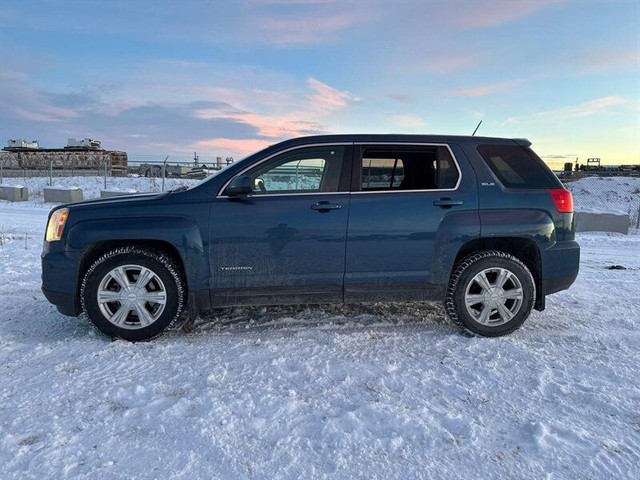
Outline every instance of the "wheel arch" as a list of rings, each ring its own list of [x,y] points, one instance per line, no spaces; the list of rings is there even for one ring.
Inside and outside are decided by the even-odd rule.
[[[537,243],[530,238],[505,236],[501,237],[478,238],[471,240],[463,245],[456,256],[451,273],[455,271],[456,266],[461,260],[474,252],[486,250],[498,250],[512,255],[524,263],[530,271],[534,279],[536,290],[536,298],[534,304],[534,309],[541,311],[545,306],[545,297],[542,285],[542,259],[540,249]]]

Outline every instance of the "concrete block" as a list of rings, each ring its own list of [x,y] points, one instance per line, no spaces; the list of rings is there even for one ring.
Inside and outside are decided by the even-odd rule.
[[[24,201],[28,200],[28,188],[23,186],[8,186],[0,185],[0,199],[7,200],[11,202],[17,202]]]
[[[139,193],[137,190],[131,189],[127,189],[129,190],[101,190],[100,193],[100,198],[108,198],[124,196],[129,195],[133,195]]]
[[[628,234],[630,223],[630,219],[628,214],[599,213],[575,212],[574,217],[577,232],[616,232]]]
[[[77,187],[66,188],[60,187],[44,187],[44,203],[69,203],[83,200],[83,190]]]

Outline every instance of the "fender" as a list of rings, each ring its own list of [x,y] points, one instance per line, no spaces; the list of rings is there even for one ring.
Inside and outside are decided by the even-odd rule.
[[[179,254],[184,267],[189,290],[195,291],[209,288],[209,264],[201,233],[195,220],[187,217],[164,215],[157,216],[137,216],[88,220],[81,220],[71,226],[67,234],[66,251],[80,252],[92,244],[100,242],[129,240],[146,241],[159,241],[171,244]]]
[[[550,248],[556,244],[556,231],[553,219],[546,210],[530,209],[502,209],[498,210],[480,210],[481,235],[483,238],[502,237],[514,237],[530,239],[536,243],[541,250]]]

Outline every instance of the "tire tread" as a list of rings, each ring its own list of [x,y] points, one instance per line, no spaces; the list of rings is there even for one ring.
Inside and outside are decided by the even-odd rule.
[[[479,261],[488,258],[498,258],[512,261],[516,263],[530,275],[533,280],[533,276],[527,266],[519,259],[513,255],[499,250],[482,250],[473,252],[460,260],[456,265],[450,278],[444,303],[445,311],[453,323],[461,329],[466,335],[474,337],[481,337],[484,336],[469,329],[459,317],[455,306],[454,295],[458,287],[461,278],[465,271]],[[533,298],[535,298],[536,292],[535,280],[533,283]],[[511,330],[504,333],[510,333],[518,328],[518,324]]]
[[[97,268],[110,259],[120,255],[140,255],[145,256],[159,262],[164,265],[174,280],[178,291],[178,304],[176,313],[171,321],[163,330],[144,340],[145,342],[161,336],[166,330],[173,328],[180,322],[181,316],[185,303],[186,293],[185,282],[181,274],[181,270],[173,258],[159,250],[134,246],[126,246],[116,248],[105,253],[96,259],[86,271],[83,277],[80,289],[80,296],[82,312],[87,314],[87,310],[85,302],[85,293],[87,282],[91,275]],[[92,322],[94,328],[103,335],[104,333]]]

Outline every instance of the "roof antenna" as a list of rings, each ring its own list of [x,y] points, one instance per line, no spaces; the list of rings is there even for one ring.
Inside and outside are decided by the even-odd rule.
[[[473,132],[471,136],[475,136],[475,134],[479,128],[482,123],[482,120],[480,120],[480,121]]]

